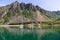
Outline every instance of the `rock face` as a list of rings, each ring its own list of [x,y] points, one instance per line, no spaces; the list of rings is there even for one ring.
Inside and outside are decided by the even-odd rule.
[[[20,3],[20,6],[22,10],[25,9],[25,3]]]
[[[30,22],[30,19],[26,18],[22,16],[18,16],[18,17],[15,16],[13,17],[7,22],[4,24],[17,24],[21,23]]]
[[[34,11],[39,10],[39,7],[37,6],[35,6],[31,3],[27,4],[23,3],[18,3],[20,2],[16,1],[11,4],[6,6],[0,7],[0,14],[1,16],[0,17],[2,17],[2,15],[6,14],[5,15],[10,12],[14,13],[17,13],[21,11],[19,10],[27,10],[25,9]],[[6,16],[3,16],[3,18],[4,17]],[[7,13],[7,11],[8,11],[8,12]],[[12,11],[13,11],[14,12],[12,12]],[[10,14],[11,14],[12,13],[10,13]]]
[[[47,19],[43,16],[42,16],[40,11],[36,11],[36,21],[39,22],[45,22]]]
[[[37,9],[38,10],[40,9],[36,6],[32,5],[32,3],[24,4],[26,3],[20,3],[16,1],[17,2],[15,2],[9,5],[12,7],[8,8],[13,10],[14,9],[15,10],[20,9],[24,10],[25,9],[35,11]]]
[[[30,4],[26,4],[25,8],[26,6],[26,9],[35,11],[36,9],[37,8],[33,5],[31,4],[33,3],[28,3]]]
[[[17,2],[12,3],[11,5],[13,9],[21,8],[20,7],[20,3],[16,1]]]

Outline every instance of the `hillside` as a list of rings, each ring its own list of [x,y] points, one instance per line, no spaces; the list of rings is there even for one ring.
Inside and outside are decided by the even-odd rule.
[[[26,18],[31,21],[31,18],[33,21],[36,17],[38,19],[36,20],[42,21],[40,20],[45,20],[43,21],[48,20],[55,19],[60,17],[60,12],[58,11],[51,11],[53,12],[45,10],[38,6],[35,6],[31,3],[26,4],[24,3],[20,3],[16,1],[14,2],[9,5],[4,6],[0,7],[0,24],[4,24],[10,21],[12,21],[12,19],[15,19],[19,17],[19,16],[24,17],[21,19],[25,18],[26,20]],[[39,13],[36,12],[39,11]],[[17,20],[16,19],[16,21],[17,21]],[[25,21],[25,20],[24,19],[24,21]]]

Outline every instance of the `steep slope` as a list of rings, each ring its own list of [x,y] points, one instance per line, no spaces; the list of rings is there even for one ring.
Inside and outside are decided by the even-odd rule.
[[[36,20],[42,22],[46,21],[47,20],[42,14],[41,16],[41,12],[37,10],[36,13]]]
[[[42,15],[41,14],[39,10],[36,10],[36,17],[32,17],[31,19],[21,16],[13,17],[7,22],[4,24],[16,24],[28,22],[37,22],[35,21],[40,22],[46,22],[48,20]]]

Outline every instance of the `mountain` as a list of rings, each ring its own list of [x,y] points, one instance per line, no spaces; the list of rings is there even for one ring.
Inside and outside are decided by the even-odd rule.
[[[11,19],[15,19],[19,17],[20,15],[21,19],[23,16],[26,20],[26,18],[31,21],[32,20],[36,18],[36,19],[40,21],[43,20],[44,21],[45,20],[49,20],[53,19],[60,18],[60,11],[49,11],[45,10],[38,6],[36,6],[31,3],[26,4],[24,3],[20,3],[17,1],[14,2],[9,5],[4,6],[0,7],[0,24],[5,24],[10,22],[11,21],[13,20]],[[38,12],[37,13],[37,11],[38,11]]]

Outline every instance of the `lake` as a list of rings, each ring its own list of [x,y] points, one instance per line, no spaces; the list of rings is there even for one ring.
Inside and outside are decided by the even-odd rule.
[[[0,28],[0,40],[60,40],[60,29],[26,29],[14,28]]]

